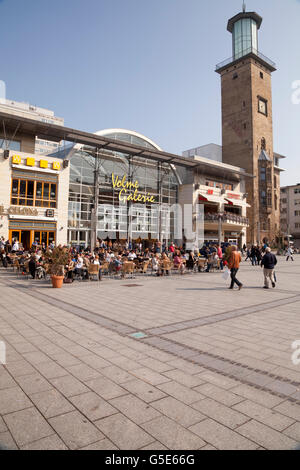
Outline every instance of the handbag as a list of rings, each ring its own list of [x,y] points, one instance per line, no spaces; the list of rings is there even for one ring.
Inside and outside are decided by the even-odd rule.
[[[222,275],[222,278],[226,281],[228,280],[230,276],[230,272],[227,266],[226,266],[224,271]]]

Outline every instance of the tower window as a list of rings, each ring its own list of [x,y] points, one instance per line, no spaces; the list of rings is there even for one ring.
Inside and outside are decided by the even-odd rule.
[[[246,123],[244,123],[244,129],[248,128],[247,127]]]
[[[244,100],[243,102],[243,107],[247,106],[246,105],[246,102]]]
[[[260,72],[260,78],[263,79],[264,77],[264,76],[263,72]]]
[[[237,79],[238,78],[238,74],[236,73],[233,74],[233,79]]]
[[[268,108],[267,104],[268,104],[267,100],[264,99],[260,97],[258,99],[258,112],[265,115],[266,116],[268,116]]]

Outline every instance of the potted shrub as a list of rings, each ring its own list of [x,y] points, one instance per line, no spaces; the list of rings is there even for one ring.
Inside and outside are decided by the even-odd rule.
[[[50,269],[52,284],[53,288],[61,288],[63,284],[64,276],[64,268],[68,261],[69,256],[68,253],[68,248],[60,247],[55,247],[52,251],[47,253],[46,255],[49,260],[50,264]]]

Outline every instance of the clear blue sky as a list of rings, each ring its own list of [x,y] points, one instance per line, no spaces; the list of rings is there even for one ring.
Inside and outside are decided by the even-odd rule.
[[[93,132],[104,128],[119,127],[135,130],[151,138],[167,151],[181,154],[182,150],[212,142],[221,143],[221,118],[220,77],[214,72],[215,64],[231,56],[231,35],[226,31],[227,19],[242,10],[242,0],[5,0],[0,0],[1,79],[7,83],[7,98],[28,102],[54,110],[57,115],[65,118],[65,125]],[[291,103],[292,82],[300,79],[300,0],[247,0],[247,10],[256,10],[264,19],[259,36],[259,50],[278,64],[278,71],[273,74],[274,150],[289,157],[282,165],[289,170],[281,178],[283,184],[300,183],[300,147],[299,143],[300,106]]]

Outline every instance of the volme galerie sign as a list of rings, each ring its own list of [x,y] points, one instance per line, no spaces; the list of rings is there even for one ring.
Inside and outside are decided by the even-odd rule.
[[[130,202],[130,201],[142,203],[156,203],[154,196],[148,193],[146,195],[139,192],[139,183],[137,179],[134,183],[127,180],[127,175],[124,175],[122,179],[112,174],[112,184],[114,189],[120,189],[119,196],[119,200],[124,203],[127,201]],[[134,192],[129,193],[129,190],[134,190]]]

